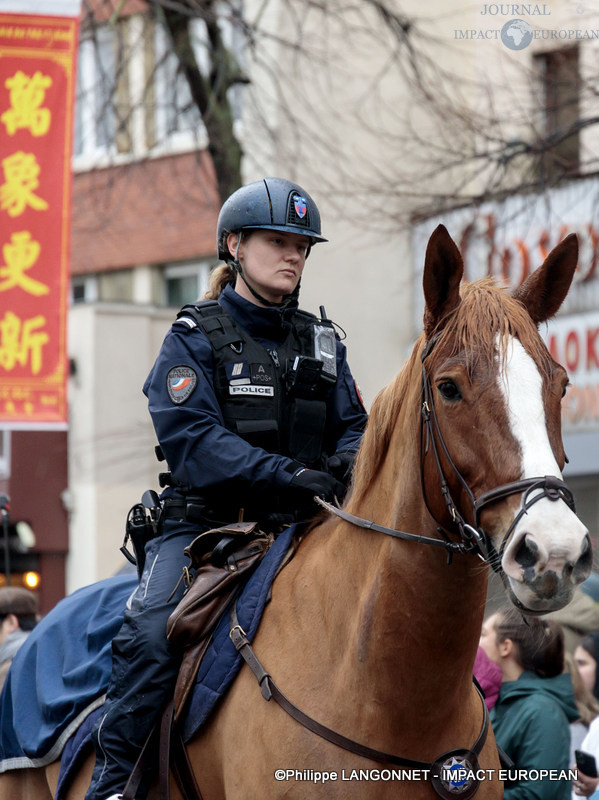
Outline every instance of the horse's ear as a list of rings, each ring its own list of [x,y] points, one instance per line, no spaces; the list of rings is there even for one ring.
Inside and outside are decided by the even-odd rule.
[[[578,240],[576,234],[570,234],[550,252],[541,267],[534,271],[519,288],[514,292],[514,296],[524,304],[535,324],[545,322],[556,314],[568,293],[578,261]]]
[[[425,301],[424,326],[426,337],[429,338],[443,325],[446,318],[460,303],[459,287],[463,273],[463,262],[458,249],[444,225],[439,225],[432,234],[427,245],[423,277],[423,285]]]

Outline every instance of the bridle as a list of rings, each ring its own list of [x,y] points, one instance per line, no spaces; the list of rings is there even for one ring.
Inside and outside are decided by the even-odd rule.
[[[562,480],[554,476],[525,479],[504,484],[484,493],[476,498],[451,457],[438,423],[430,379],[424,364],[438,338],[438,334],[425,345],[422,355],[420,470],[423,495],[428,511],[438,525],[439,539],[393,529],[350,513],[317,497],[316,501],[332,514],[355,526],[405,540],[446,549],[449,564],[454,554],[474,554],[489,564],[503,576],[500,564],[506,546],[518,522],[534,503],[543,498],[554,501],[563,500],[574,511],[574,501],[571,491]],[[244,659],[256,677],[266,700],[274,699],[289,715],[312,732],[346,750],[371,760],[425,771],[436,793],[444,800],[469,800],[479,788],[478,759],[487,738],[489,723],[488,711],[479,689],[483,708],[483,721],[477,740],[471,749],[456,749],[443,754],[431,763],[408,759],[373,749],[348,738],[323,725],[300,710],[281,692],[257,657],[238,621],[235,603],[230,612],[230,637],[237,651]],[[498,551],[480,524],[481,513],[484,508],[516,493],[523,493],[521,506],[504,537]],[[427,501],[424,478],[424,459],[430,449],[433,453],[440,481],[440,488],[452,521],[460,536],[460,541],[453,541],[450,534],[434,515]],[[453,499],[442,464],[439,448],[470,500],[473,526],[466,522]],[[458,775],[467,774],[467,779],[453,780],[454,769],[462,770]],[[511,765],[501,750],[504,765]]]
[[[439,426],[433,396],[431,382],[425,364],[439,337],[439,333],[429,340],[422,353],[420,449],[420,469],[422,492],[428,511],[438,526],[439,539],[398,530],[378,524],[348,512],[316,497],[320,505],[336,516],[353,525],[389,535],[396,538],[445,548],[450,564],[454,554],[473,554],[488,564],[502,576],[501,561],[507,544],[516,526],[532,505],[544,498],[554,501],[563,500],[575,513],[575,505],[572,492],[562,479],[552,476],[528,478],[503,484],[476,497],[452,459]],[[503,538],[498,551],[480,523],[481,512],[484,508],[517,493],[523,493],[521,506]],[[441,491],[453,524],[461,540],[457,542],[451,539],[452,534],[437,518],[428,503],[424,476],[425,456],[432,450],[439,477]],[[440,456],[440,450],[470,500],[473,525],[467,523],[453,499]]]

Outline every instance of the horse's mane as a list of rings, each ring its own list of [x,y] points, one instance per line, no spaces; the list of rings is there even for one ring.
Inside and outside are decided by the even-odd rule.
[[[461,288],[461,303],[447,319],[439,332],[431,358],[441,352],[444,358],[451,358],[459,354],[464,358],[466,367],[471,374],[478,365],[492,365],[497,356],[497,339],[504,343],[509,336],[516,337],[536,363],[544,380],[549,373],[552,359],[525,306],[491,278],[463,284]],[[371,410],[368,423],[356,461],[352,499],[360,498],[370,484],[381,465],[403,404],[415,392],[420,393],[421,354],[425,344],[425,336],[421,333],[409,359],[394,380],[377,395]],[[420,407],[415,397],[409,406]]]

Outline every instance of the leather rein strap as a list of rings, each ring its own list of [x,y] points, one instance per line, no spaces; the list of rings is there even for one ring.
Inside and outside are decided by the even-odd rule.
[[[527,478],[502,485],[484,493],[476,498],[452,459],[440,429],[433,400],[432,387],[424,362],[433,349],[438,337],[434,336],[426,345],[422,354],[421,459],[420,471],[423,497],[430,514],[438,524],[437,530],[442,538],[436,539],[387,527],[350,513],[315,496],[314,500],[332,514],[355,526],[389,535],[404,540],[445,548],[450,564],[453,554],[474,554],[489,564],[497,573],[501,574],[501,562],[505,548],[517,524],[533,504],[544,498],[554,501],[563,500],[575,512],[573,493],[561,478],[550,476]],[[518,493],[524,493],[520,509],[505,534],[498,551],[480,524],[480,512],[487,506]],[[432,449],[440,480],[440,488],[452,521],[459,533],[461,541],[457,542],[450,540],[450,535],[436,518],[428,504],[424,476],[424,455]],[[466,522],[453,499],[443,468],[439,451],[439,446],[451,469],[466,492],[472,507],[473,526]]]
[[[454,542],[437,539],[433,539],[430,537],[402,531],[385,526],[380,525],[374,522],[350,513],[341,508],[331,504],[316,495],[314,500],[326,510],[343,520],[357,527],[385,534],[399,539],[441,547],[452,553],[462,553],[471,552],[471,549],[461,543]]]

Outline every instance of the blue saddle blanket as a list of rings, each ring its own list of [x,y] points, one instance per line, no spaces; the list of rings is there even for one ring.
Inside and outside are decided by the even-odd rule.
[[[77,591],[59,603],[34,629],[15,657],[0,698],[0,771],[48,764],[60,757],[68,741],[71,756],[80,752],[95,712],[102,706],[111,671],[111,642],[120,627],[127,600],[137,585],[137,575],[126,575],[104,580]],[[184,735],[187,740],[193,736],[231,684],[241,666],[241,658],[230,641],[228,614],[224,614],[216,629],[200,669],[184,727]],[[279,536],[243,589],[236,604],[239,621],[251,641],[255,635],[276,573],[287,551],[295,529],[291,527]],[[87,723],[77,736],[72,736],[86,719]]]

